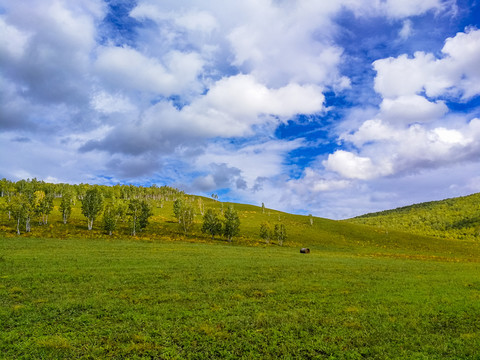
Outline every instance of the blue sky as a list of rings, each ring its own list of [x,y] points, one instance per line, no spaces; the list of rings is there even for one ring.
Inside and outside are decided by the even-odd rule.
[[[34,177],[53,182],[113,184],[120,183],[171,185],[194,194],[219,194],[221,200],[261,204],[281,210],[338,219],[415,203],[480,192],[480,5],[478,1],[348,0],[329,1],[285,0],[226,1],[92,0],[29,0],[18,2],[0,0],[0,176],[13,180]]]

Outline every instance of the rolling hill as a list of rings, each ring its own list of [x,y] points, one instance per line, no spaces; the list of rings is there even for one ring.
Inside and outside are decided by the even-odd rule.
[[[426,235],[445,239],[478,240],[480,233],[480,192],[467,196],[447,199],[439,201],[427,202],[385,211],[367,214],[347,220],[349,223],[362,224],[384,229],[398,230],[421,235]]]
[[[259,236],[261,224],[267,224],[271,230],[278,223],[286,226],[287,238],[283,245],[287,247],[308,247],[313,250],[351,252],[358,254],[372,254],[388,256],[420,256],[447,258],[463,257],[476,260],[480,252],[476,239],[479,218],[476,204],[480,198],[480,194],[436,202],[425,203],[363,216],[344,221],[337,221],[315,217],[289,214],[271,209],[245,204],[224,203],[215,199],[186,194],[170,187],[155,187],[146,188],[127,185],[105,186],[99,187],[104,194],[105,202],[118,201],[125,204],[132,198],[147,199],[153,211],[148,226],[133,237],[130,232],[128,215],[122,218],[111,236],[102,227],[102,214],[95,221],[92,230],[87,230],[87,221],[81,210],[81,198],[90,185],[49,184],[35,181],[22,181],[3,188],[15,188],[20,192],[32,186],[46,192],[56,193],[47,225],[42,223],[39,216],[32,218],[32,232],[23,232],[21,236],[30,237],[67,239],[76,238],[113,240],[126,238],[144,241],[182,241],[202,243],[227,243],[222,236],[211,237],[201,231],[204,212],[210,208],[216,211],[221,218],[226,207],[233,206],[240,218],[240,233],[233,240],[232,245],[239,245],[269,247],[279,245],[275,238],[267,242]],[[185,234],[174,215],[173,204],[180,197],[194,209],[193,227]],[[5,208],[0,214],[0,237],[16,237],[14,220],[9,217],[7,209],[8,191],[2,191],[4,196],[0,198],[0,205]],[[60,209],[62,194],[69,190],[76,194],[68,224],[63,224]]]

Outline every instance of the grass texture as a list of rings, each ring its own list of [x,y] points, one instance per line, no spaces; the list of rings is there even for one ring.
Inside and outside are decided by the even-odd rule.
[[[310,228],[306,225],[301,238],[294,234],[302,229],[290,226],[291,246],[250,246],[218,242],[207,244],[183,240],[119,239],[16,237],[0,237],[0,358],[7,359],[345,359],[477,359],[480,346],[480,268],[477,245],[471,243],[445,242],[435,247],[435,239],[411,238],[405,235],[368,232],[365,227],[317,221],[319,236],[309,243],[311,254],[300,254],[294,242],[304,239]],[[321,230],[333,236],[321,237]]]

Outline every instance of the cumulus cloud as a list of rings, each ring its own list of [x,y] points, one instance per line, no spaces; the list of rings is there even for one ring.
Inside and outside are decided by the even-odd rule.
[[[455,37],[447,39],[442,50],[444,57],[437,59],[432,53],[416,52],[412,59],[405,55],[401,55],[396,58],[379,59],[372,64],[377,72],[374,86],[376,91],[386,98],[392,98],[417,94],[423,92],[430,97],[436,97],[443,95],[460,96],[466,100],[480,93],[480,72],[478,64],[480,63],[480,30],[469,28],[464,32],[458,33]]]
[[[321,89],[315,86],[301,86],[293,83],[278,89],[270,89],[259,83],[251,75],[238,75],[219,80],[210,90],[207,94],[181,109],[176,108],[171,102],[161,102],[149,108],[138,121],[125,124],[116,128],[101,141],[91,141],[81,148],[85,151],[96,149],[133,154],[139,154],[150,151],[172,152],[179,145],[200,139],[220,137],[233,137],[253,135],[253,126],[271,123],[277,123],[282,119],[287,119],[299,113],[314,113],[322,110],[324,99]]]
[[[207,175],[198,177],[193,180],[192,186],[196,191],[209,192],[224,188],[230,188],[242,190],[246,190],[246,183],[241,174],[241,170],[234,167],[230,167],[224,163],[219,164],[213,163],[208,166],[210,171]]]
[[[392,164],[388,161],[374,163],[371,158],[360,156],[348,151],[338,150],[334,153],[329,155],[327,160],[323,163],[326,169],[330,171],[333,171],[348,179],[357,179],[366,180],[382,176],[388,175],[392,173]]]
[[[348,179],[370,180],[380,177],[398,175],[445,166],[460,161],[469,161],[480,155],[478,125],[478,118],[448,121],[447,117],[449,110],[444,100],[438,99],[439,95],[464,99],[480,94],[476,85],[466,86],[480,81],[478,66],[472,65],[480,63],[480,30],[467,29],[465,33],[458,33],[455,37],[447,39],[442,50],[444,57],[438,59],[432,54],[417,51],[411,59],[407,55],[377,60],[372,64],[377,72],[374,82],[375,89],[383,98],[374,117],[366,120],[355,130],[341,134],[340,139],[355,146],[357,151],[336,150],[323,163],[326,169]]]
[[[422,125],[416,124],[402,128],[395,127],[378,119],[367,121],[354,133],[344,138],[359,147],[363,156],[340,150],[330,155],[324,163],[326,169],[333,171],[347,178],[365,180],[387,175],[415,172],[423,168],[440,167],[457,162],[471,160],[480,155],[480,123],[478,118],[474,118],[468,123],[456,129],[441,127],[426,128]]]
[[[448,108],[443,100],[429,101],[425,97],[417,95],[404,95],[396,98],[395,99],[385,98],[380,105],[380,112],[378,116],[382,119],[388,122],[393,123],[409,124],[417,122],[421,123],[430,122],[439,119],[448,112]]]
[[[211,144],[205,148],[203,153],[196,158],[193,162],[194,168],[198,171],[203,172],[213,166],[217,168],[223,164],[228,164],[229,168],[240,170],[236,175],[241,175],[242,183],[242,188],[248,188],[252,190],[261,186],[260,184],[267,179],[278,177],[284,173],[284,156],[294,149],[302,148],[303,144],[302,138],[290,141],[273,140],[267,141],[259,141],[239,147],[235,147],[220,143]]]
[[[99,50],[95,66],[98,76],[103,78],[112,88],[130,90],[150,92],[156,94],[169,95],[181,93],[195,82],[197,76],[203,65],[202,61],[196,53],[182,53],[175,51],[169,53],[165,55],[166,65],[163,65],[158,59],[145,56],[138,51],[128,47],[106,47]]]

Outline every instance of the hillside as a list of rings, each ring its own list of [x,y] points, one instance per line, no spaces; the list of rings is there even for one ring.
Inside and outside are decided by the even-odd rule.
[[[281,245],[273,236],[267,241],[260,237],[260,226],[265,223],[272,232],[276,224],[284,224],[287,237],[282,246],[287,247],[308,247],[317,251],[352,252],[356,254],[403,257],[460,258],[477,259],[480,252],[476,242],[452,241],[445,242],[442,238],[459,239],[473,239],[473,229],[471,236],[449,236],[458,233],[462,223],[468,229],[474,226],[474,201],[479,195],[436,203],[421,204],[388,212],[368,215],[346,221],[338,221],[308,216],[294,215],[252,205],[224,203],[215,199],[185,194],[175,189],[164,187],[103,186],[99,187],[104,194],[104,208],[113,203],[125,206],[133,199],[145,199],[151,208],[152,214],[145,229],[132,236],[130,219],[128,215],[119,218],[117,227],[110,236],[103,228],[105,213],[100,213],[94,222],[92,231],[87,229],[87,220],[81,211],[82,201],[85,191],[94,186],[86,185],[47,184],[42,182],[21,181],[3,186],[9,191],[3,191],[0,203],[4,210],[0,212],[0,237],[16,237],[16,221],[8,215],[8,204],[14,193],[25,192],[32,186],[48,194],[54,194],[53,205],[45,225],[39,215],[32,214],[31,232],[24,232],[25,223],[21,225],[21,237],[72,239],[103,239],[111,241],[119,239],[129,239],[152,242],[163,241],[177,241],[201,243],[228,243],[224,236],[217,235],[213,238],[202,232],[203,214],[212,208],[222,220],[223,212],[232,205],[240,218],[240,231],[230,244],[235,245],[270,247]],[[193,209],[193,225],[185,233],[174,214],[174,201],[180,198]],[[64,193],[73,192],[71,215],[67,223],[63,223],[60,209]],[[446,219],[456,222],[458,229],[451,227],[442,234],[441,226],[446,227]],[[428,225],[425,218],[435,219],[435,232]],[[415,235],[400,230],[416,231]]]
[[[468,196],[447,199],[439,201],[427,202],[385,211],[367,214],[347,220],[348,223],[361,224],[378,227],[384,229],[391,229],[442,238],[466,240],[477,240],[480,235],[480,193],[476,193]]]

